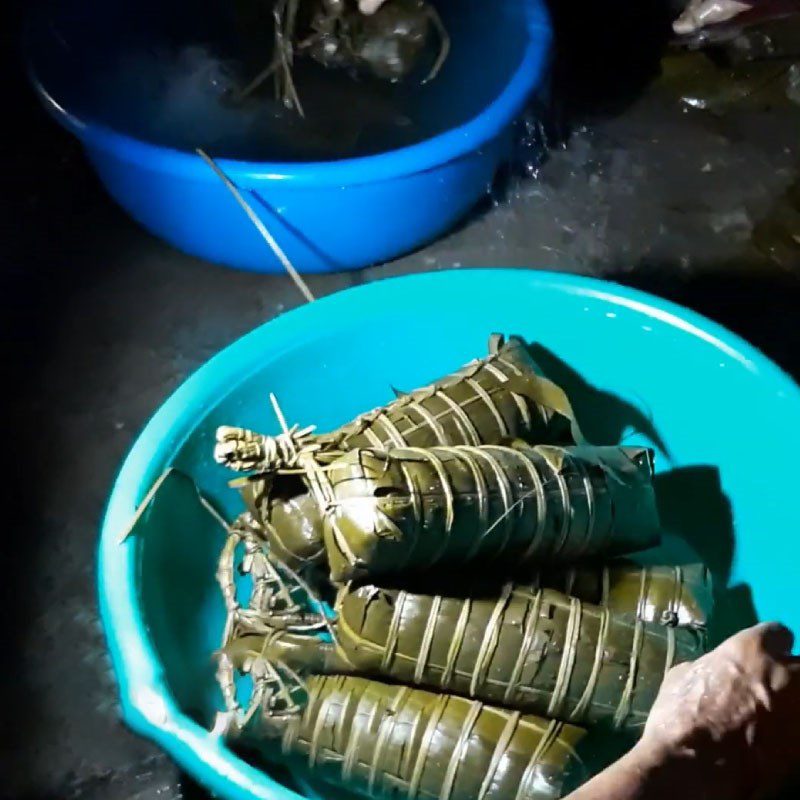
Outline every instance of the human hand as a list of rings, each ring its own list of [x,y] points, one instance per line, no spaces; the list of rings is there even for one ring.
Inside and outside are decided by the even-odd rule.
[[[641,741],[635,748],[647,763],[672,763],[680,766],[676,771],[695,776],[701,785],[695,793],[690,786],[684,786],[690,796],[749,800],[767,795],[778,789],[797,771],[800,764],[800,737],[796,732],[797,717],[800,712],[800,659],[790,656],[794,638],[789,630],[778,624],[763,624],[741,632],[695,662],[678,665],[668,673],[648,719]]]
[[[359,10],[364,14],[369,15],[375,13],[381,6],[385,4],[386,0],[359,0]]]
[[[729,20],[748,10],[752,7],[754,0],[690,0],[689,4],[682,14],[673,24],[673,31],[680,36],[692,34],[710,25],[718,24]],[[361,0],[366,3],[371,0]]]

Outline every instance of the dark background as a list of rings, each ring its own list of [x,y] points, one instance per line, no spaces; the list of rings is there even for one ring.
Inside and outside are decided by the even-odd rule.
[[[5,108],[0,166],[0,318],[2,322],[4,501],[6,532],[2,559],[3,675],[0,684],[0,796],[22,800],[102,797],[170,800],[202,796],[155,748],[129,734],[117,720],[114,686],[95,606],[95,541],[104,502],[117,467],[139,429],[164,398],[210,355],[253,327],[301,302],[287,278],[236,273],[177,253],[139,229],[106,197],[75,143],[44,115],[26,84],[14,50],[21,3],[11,3],[5,26],[1,98]],[[529,170],[538,177],[509,183],[465,225],[439,243],[392,263],[353,274],[310,278],[318,296],[386,276],[453,266],[501,265],[547,267],[610,277],[678,301],[724,324],[754,342],[794,376],[800,368],[797,262],[791,256],[780,263],[754,253],[750,235],[795,179],[799,110],[784,100],[746,103],[710,117],[686,104],[684,87],[657,75],[671,9],[653,5],[580,1],[555,10],[562,50],[556,71],[557,98],[546,128],[532,126],[530,135],[551,145],[549,158]],[[729,78],[721,72],[702,89],[712,94]]]

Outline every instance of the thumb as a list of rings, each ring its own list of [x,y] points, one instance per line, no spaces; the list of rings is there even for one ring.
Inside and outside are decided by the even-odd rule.
[[[764,654],[776,660],[785,659],[790,655],[794,642],[794,634],[785,626],[776,622],[766,622],[747,628],[735,634],[718,646],[719,651],[739,653],[749,657]]]
[[[794,635],[790,629],[780,623],[770,622],[757,626],[756,630],[760,633],[762,647],[769,655],[776,659],[785,658],[791,654],[794,643]]]

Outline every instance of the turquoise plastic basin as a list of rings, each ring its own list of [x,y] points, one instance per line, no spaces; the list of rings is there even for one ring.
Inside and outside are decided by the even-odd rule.
[[[436,273],[380,282],[331,296],[275,319],[227,348],[196,373],[162,406],[133,446],[111,494],[100,543],[99,586],[102,613],[120,689],[124,719],[135,730],[157,742],[194,777],[221,798],[296,798],[277,773],[271,777],[242,761],[205,731],[218,702],[210,654],[220,641],[223,608],[214,582],[215,561],[222,541],[221,532],[199,508],[189,481],[171,479],[129,540],[120,545],[119,534],[156,478],[171,464],[187,474],[231,517],[238,509],[236,494],[225,486],[230,475],[210,459],[214,428],[224,422],[277,433],[267,394],[276,393],[290,421],[330,428],[392,397],[390,386],[406,389],[425,383],[484,353],[491,332],[516,333],[547,348],[538,352],[541,367],[570,391],[585,430],[598,442],[646,442],[656,447],[659,501],[667,534],[663,552],[648,557],[687,560],[701,555],[713,569],[720,592],[715,628],[717,638],[758,618],[779,620],[800,629],[800,607],[795,601],[800,508],[794,501],[794,456],[799,450],[800,389],[769,360],[740,338],[694,313],[642,293],[586,278],[517,270],[479,270]]]

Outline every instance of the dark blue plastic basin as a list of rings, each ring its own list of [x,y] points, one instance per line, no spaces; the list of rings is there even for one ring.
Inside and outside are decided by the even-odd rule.
[[[376,155],[326,162],[256,162],[220,159],[219,164],[247,196],[296,267],[306,273],[358,268],[395,257],[443,234],[467,212],[486,191],[498,167],[509,152],[512,124],[544,77],[552,32],[542,0],[442,0],[438,3],[453,40],[453,51],[440,76],[419,91],[432,136],[416,143]],[[272,272],[283,269],[226,189],[197,155],[135,136],[85,90],[85,75],[97,53],[111,51],[134,29],[140,33],[167,13],[151,0],[138,3],[101,4],[95,0],[61,2],[34,23],[28,42],[29,65],[37,91],[57,120],[81,140],[91,161],[111,195],[141,224],[178,248],[211,261],[249,270]],[[199,15],[196,9],[184,10],[188,22]]]

